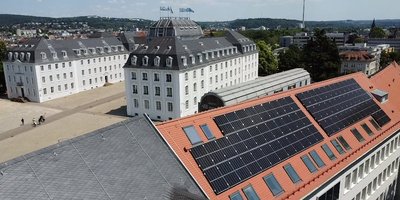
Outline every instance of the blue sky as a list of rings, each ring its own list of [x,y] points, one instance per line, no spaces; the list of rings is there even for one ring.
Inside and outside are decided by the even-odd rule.
[[[190,7],[196,12],[191,14],[191,18],[198,21],[215,21],[230,20],[240,18],[257,18],[262,17],[296,19],[301,19],[302,15],[302,0],[0,0],[0,13],[58,17],[66,17],[88,15],[96,15],[110,17],[143,18],[148,19],[156,19],[160,17],[159,6],[172,6],[175,12],[174,16],[179,16],[178,8],[183,7]],[[400,18],[400,0],[306,0],[306,20],[337,20],[352,19],[357,20],[361,19],[370,20],[374,18],[379,19],[396,19]]]

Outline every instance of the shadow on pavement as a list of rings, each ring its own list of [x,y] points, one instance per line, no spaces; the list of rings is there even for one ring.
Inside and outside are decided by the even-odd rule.
[[[121,107],[110,111],[105,114],[113,115],[117,116],[128,117],[127,114],[127,106],[121,106]]]

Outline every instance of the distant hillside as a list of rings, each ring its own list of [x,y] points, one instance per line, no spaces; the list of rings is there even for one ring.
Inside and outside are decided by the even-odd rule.
[[[0,26],[9,26],[18,24],[23,25],[28,25],[34,23],[58,23],[58,24],[62,23],[67,26],[72,24],[76,24],[78,22],[86,23],[90,27],[102,29],[110,29],[108,28],[117,29],[121,28],[125,29],[140,28],[148,27],[152,22],[151,20],[141,19],[116,18],[112,18],[95,16],[89,16],[69,17],[59,18],[41,17],[18,15],[4,14],[0,14]]]
[[[50,28],[74,28],[77,22],[81,22],[87,24],[89,27],[101,29],[112,29],[116,30],[121,29],[127,30],[135,28],[145,28],[151,25],[152,21],[150,20],[137,18],[133,19],[125,18],[114,18],[94,16],[67,17],[61,18],[42,17],[21,15],[4,14],[0,14],[0,27],[7,27],[18,24],[22,27],[37,27],[36,25],[32,25],[32,23],[50,23],[63,24],[63,26],[58,25],[54,27],[50,26]],[[297,20],[287,19],[257,18],[250,18],[248,19],[238,19],[231,21],[199,22],[200,25],[205,28],[239,28],[243,26],[248,29],[257,28],[263,26],[267,28],[274,29],[278,27],[283,28],[292,28],[299,27],[301,21]],[[330,21],[306,21],[306,27],[311,29],[316,28],[327,28],[337,30],[367,28],[371,27],[372,19],[370,20],[352,20]],[[391,19],[387,20],[376,20],[376,25],[383,28],[400,27],[400,19]]]
[[[282,28],[289,28],[298,27],[299,23],[301,23],[302,22],[297,20],[281,19],[261,18],[252,18],[248,19],[237,19],[233,21],[231,21],[230,26],[232,28],[239,28],[243,26],[247,28],[258,28],[262,26],[266,27],[267,28],[275,28],[279,26]]]

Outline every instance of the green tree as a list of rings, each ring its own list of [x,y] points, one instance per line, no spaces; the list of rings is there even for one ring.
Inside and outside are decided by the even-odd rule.
[[[304,68],[303,60],[302,56],[302,52],[297,46],[293,45],[291,45],[288,50],[280,54],[279,54],[278,58],[279,62],[279,71],[285,71],[296,68]]]
[[[400,61],[400,52],[382,52],[380,59],[380,64],[381,68],[384,68],[390,64],[391,62],[396,61],[398,64]]]
[[[313,39],[308,41],[307,45],[305,45],[303,52],[303,56],[304,60],[305,68],[310,74],[313,81],[320,81],[335,77],[339,75],[340,63],[341,63],[338,50],[336,44],[332,41],[325,35],[325,31],[323,30],[316,29]]]
[[[7,51],[5,42],[0,40],[0,92],[6,91],[5,90],[5,80],[3,66],[3,61],[6,57]]]
[[[386,34],[384,30],[383,29],[378,27],[373,27],[375,28],[372,28],[369,34],[369,37],[372,38],[386,38]]]
[[[266,76],[264,75],[269,75],[277,72],[278,70],[278,62],[276,58],[273,54],[271,46],[264,41],[261,40],[256,42],[257,46],[259,50],[259,75]]]

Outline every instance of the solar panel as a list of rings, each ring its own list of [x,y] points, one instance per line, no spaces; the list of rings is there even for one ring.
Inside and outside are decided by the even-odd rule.
[[[382,109],[375,103],[370,95],[360,87],[360,85],[353,79],[349,79],[344,81],[343,81],[297,94],[296,96],[325,131],[330,136],[363,119],[368,116],[372,116],[381,127],[390,121],[390,119]]]
[[[323,139],[322,135],[317,130],[290,97],[287,97],[273,101],[268,102],[252,107],[243,109],[215,117],[214,120],[225,136],[216,140],[194,147],[189,150],[203,172],[216,194],[220,193],[246,180],[279,163],[317,143]]]

